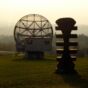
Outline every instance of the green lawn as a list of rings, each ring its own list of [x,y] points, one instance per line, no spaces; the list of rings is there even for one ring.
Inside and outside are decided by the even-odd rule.
[[[56,68],[57,62],[54,56],[47,56],[46,59],[42,60],[28,60],[24,59],[21,57],[17,57],[13,55],[1,55],[0,58],[0,88],[88,88],[88,58],[78,58],[76,62],[76,69],[78,72],[80,76],[74,76],[70,75],[66,76],[67,75],[62,75],[58,74],[58,75],[54,73]]]

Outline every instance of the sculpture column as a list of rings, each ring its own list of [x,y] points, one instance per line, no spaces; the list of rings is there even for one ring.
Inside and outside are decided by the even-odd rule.
[[[59,26],[56,27],[56,31],[62,31],[61,32],[63,33],[61,34],[57,34],[57,32],[56,32],[56,36],[57,40],[56,42],[57,50],[56,48],[57,55],[57,59],[58,63],[57,66],[56,73],[67,74],[71,74],[76,73],[74,61],[76,60],[77,48],[78,44],[77,41],[75,41],[77,37],[77,34],[71,34],[72,29],[73,30],[77,30],[77,27],[75,26],[76,22],[73,18],[60,18],[62,19],[58,19],[56,22],[56,24]],[[62,39],[62,41],[58,41],[61,39]],[[60,46],[63,48],[58,48]],[[70,40],[73,39],[72,41]]]

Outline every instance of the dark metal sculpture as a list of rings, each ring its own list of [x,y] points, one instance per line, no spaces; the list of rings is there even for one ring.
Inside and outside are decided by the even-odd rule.
[[[63,33],[61,34],[56,34],[56,37],[58,41],[57,41],[56,42],[57,49],[56,50],[57,54],[57,58],[58,62],[56,73],[67,74],[71,74],[76,73],[75,68],[74,60],[75,61],[76,60],[77,48],[78,44],[77,41],[75,41],[77,37],[77,35],[75,34],[71,34],[72,29],[73,30],[77,30],[77,27],[75,26],[76,22],[74,19],[70,18],[60,18],[62,19],[58,19],[56,22],[56,23],[58,26],[56,28],[57,31],[61,31]],[[58,40],[63,40],[61,41]],[[60,47],[62,48],[57,48]]]

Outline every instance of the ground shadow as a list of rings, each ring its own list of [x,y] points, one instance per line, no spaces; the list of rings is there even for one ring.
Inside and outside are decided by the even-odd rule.
[[[61,75],[66,83],[70,85],[75,88],[88,88],[88,79],[84,78],[86,79],[82,78],[83,77],[79,74],[75,74],[77,75]]]

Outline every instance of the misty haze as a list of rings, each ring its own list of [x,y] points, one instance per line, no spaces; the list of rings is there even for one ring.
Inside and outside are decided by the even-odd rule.
[[[0,88],[88,88],[88,0],[0,0]]]
[[[5,25],[1,25],[0,28],[1,32],[0,30],[0,35],[10,35],[8,36],[13,35],[14,31],[15,24],[13,25],[11,24],[7,25],[3,24]],[[88,25],[76,25],[78,26],[78,30],[75,32],[78,34],[83,34],[88,35]],[[55,32],[55,27],[55,26],[57,26],[52,24],[54,32]]]

